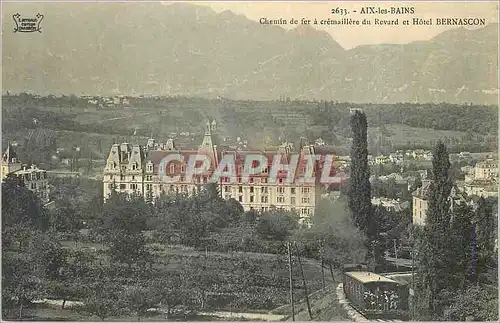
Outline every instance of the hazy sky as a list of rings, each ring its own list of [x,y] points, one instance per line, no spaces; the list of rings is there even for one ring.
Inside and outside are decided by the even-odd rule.
[[[282,1],[273,3],[269,2],[190,2],[208,6],[217,12],[222,12],[226,10],[230,10],[238,14],[242,14],[249,18],[257,21],[261,18],[276,19],[282,18],[287,19],[294,18],[299,19],[303,18],[314,19],[342,18],[339,16],[333,15],[329,12],[334,8],[344,8],[350,11],[357,10],[357,12],[344,17],[361,20],[365,18],[395,19],[414,18],[485,18],[487,23],[498,23],[498,3],[495,1],[475,2],[400,2],[396,1],[388,2],[293,2]],[[314,26],[330,33],[333,38],[346,49],[365,44],[388,43],[407,43],[419,40],[427,40],[446,30],[457,27],[455,26],[376,26]],[[407,6],[415,8],[415,15],[392,15],[378,16],[360,15],[360,9],[365,6],[377,6],[382,8]],[[291,26],[282,26],[286,28]]]

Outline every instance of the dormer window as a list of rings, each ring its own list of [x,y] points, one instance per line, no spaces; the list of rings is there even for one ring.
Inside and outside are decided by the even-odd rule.
[[[132,166],[132,170],[137,170],[137,163],[133,163]]]
[[[12,159],[12,163],[17,163],[17,158],[13,157]]]
[[[175,166],[176,165],[172,164],[170,166],[170,173],[173,174],[174,174],[175,170]]]
[[[148,172],[152,172],[153,170],[153,165],[152,164],[148,164],[147,166],[147,170]]]

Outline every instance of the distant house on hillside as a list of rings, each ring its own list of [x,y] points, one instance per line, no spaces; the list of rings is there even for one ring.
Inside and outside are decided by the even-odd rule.
[[[413,224],[423,226],[426,222],[428,206],[428,201],[430,190],[431,184],[431,180],[422,180],[422,187],[418,188],[413,194],[413,208],[412,212]],[[462,194],[460,194],[457,186],[453,186],[451,190],[449,198],[451,203],[450,204],[450,208],[452,208],[456,205],[460,205],[467,202],[466,201]]]
[[[375,157],[375,164],[387,164],[391,162],[391,158],[390,160],[389,156],[380,155],[380,156]]]

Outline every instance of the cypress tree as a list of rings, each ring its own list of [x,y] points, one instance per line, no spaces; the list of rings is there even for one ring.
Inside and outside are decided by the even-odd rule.
[[[349,197],[348,204],[353,219],[356,226],[368,236],[370,243],[372,243],[376,240],[377,234],[376,226],[372,218],[371,189],[369,180],[370,174],[368,163],[367,125],[367,120],[364,112],[357,110],[352,110],[350,123],[353,135],[353,140],[350,155],[351,160],[350,177],[348,196]]]
[[[468,279],[471,275],[471,262],[474,251],[471,245],[473,237],[472,214],[472,210],[467,205],[454,205],[450,196],[453,185],[449,175],[450,163],[446,146],[439,140],[434,150],[433,167],[433,180],[430,186],[426,223],[419,243],[417,276],[418,284],[416,290],[418,313],[427,319],[441,319],[444,313],[444,309],[448,306],[456,293],[464,289]]]
[[[488,267],[495,267],[492,263],[495,257],[495,242],[497,226],[496,222],[497,214],[495,211],[498,208],[494,199],[486,199],[482,197],[478,200],[478,205],[475,212],[476,254],[476,276],[480,281],[482,276],[488,269]]]

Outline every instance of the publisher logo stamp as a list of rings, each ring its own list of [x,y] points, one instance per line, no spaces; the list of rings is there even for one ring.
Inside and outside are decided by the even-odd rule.
[[[21,16],[18,12],[16,14],[12,16],[15,23],[14,33],[19,32],[27,33],[32,32],[40,32],[41,34],[41,23],[44,17],[43,15],[39,13],[37,14],[33,17],[25,17]]]

